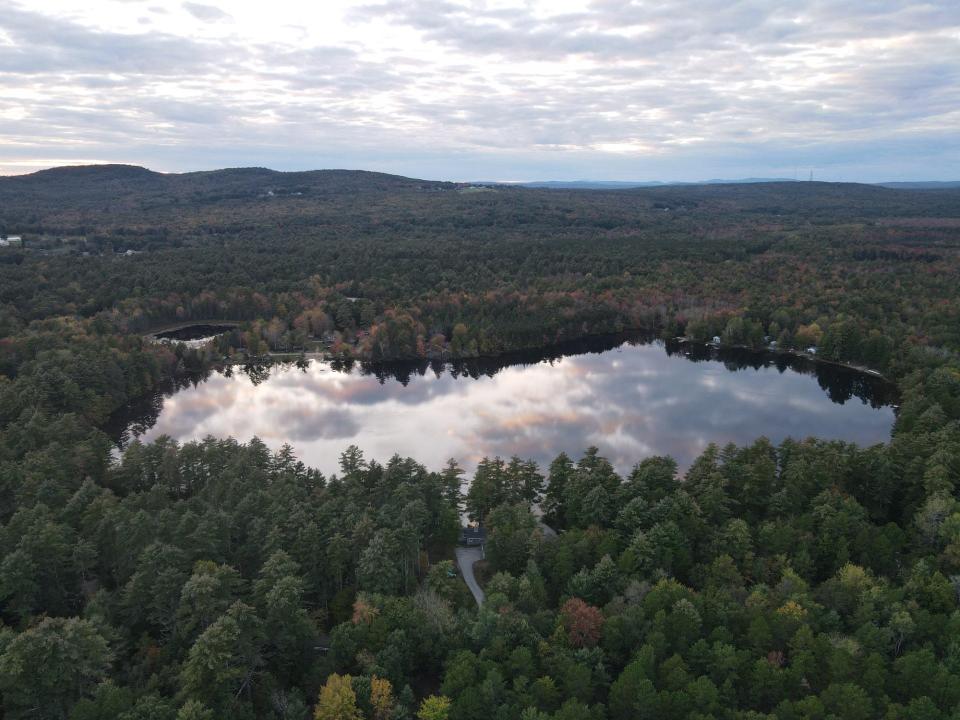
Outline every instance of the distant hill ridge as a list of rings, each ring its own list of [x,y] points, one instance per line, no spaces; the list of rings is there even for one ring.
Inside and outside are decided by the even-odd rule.
[[[25,182],[44,182],[60,180],[97,180],[101,181],[146,179],[158,181],[177,182],[202,179],[223,180],[275,179],[289,181],[307,180],[313,178],[334,178],[338,179],[359,178],[372,181],[399,182],[433,182],[412,179],[390,174],[363,170],[331,169],[322,169],[306,171],[278,171],[263,167],[244,167],[180,173],[161,173],[141,166],[121,164],[97,164],[93,165],[64,166],[46,169],[23,175],[0,176],[0,182],[20,181]]]
[[[587,180],[565,181],[536,181],[515,183],[525,187],[552,189],[626,189],[652,187],[660,187],[694,185],[731,184],[751,184],[777,182],[796,182],[792,179],[786,178],[743,178],[741,179],[713,179],[693,182],[685,181],[597,181]]]
[[[713,179],[701,181],[601,181],[582,180],[570,181],[537,181],[513,183],[482,183],[494,185],[507,184],[533,188],[554,189],[572,189],[605,190],[708,185],[736,185],[778,183],[802,183],[810,181],[787,178],[757,178],[752,177],[739,179]],[[899,182],[864,183],[836,183],[840,184],[860,184],[877,186],[895,189],[951,189],[960,187],[960,181],[905,181]]]
[[[206,200],[251,197],[267,194],[295,195],[300,194],[320,195],[366,191],[387,191],[407,188],[456,187],[451,183],[418,180],[377,172],[338,169],[286,172],[260,167],[234,168],[183,173],[160,173],[140,166],[119,164],[68,166],[53,168],[22,175],[0,176],[0,198],[6,193],[27,193],[42,197],[83,200],[103,199],[108,200],[141,195],[153,195]]]
[[[891,182],[877,183],[881,186],[894,189],[951,189],[960,188],[960,181],[903,181],[899,182]]]

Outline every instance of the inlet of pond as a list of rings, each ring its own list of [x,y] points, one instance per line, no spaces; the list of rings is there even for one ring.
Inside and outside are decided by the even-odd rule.
[[[177,326],[156,333],[150,337],[156,341],[174,343],[183,343],[189,347],[198,348],[206,344],[222,333],[229,332],[236,327],[236,323],[226,324],[191,323]]]
[[[867,445],[887,441],[894,419],[895,388],[878,377],[844,367],[783,355],[675,344],[638,336],[616,336],[569,343],[546,351],[500,359],[451,363],[428,362],[390,365],[344,364],[313,361],[265,366],[231,367],[163,389],[115,417],[114,434],[121,447],[135,437],[147,442],[165,434],[179,441],[231,436],[243,441],[258,437],[275,450],[288,442],[302,461],[328,474],[338,471],[340,453],[351,444],[362,448],[366,458],[384,462],[397,453],[439,470],[450,457],[470,471],[483,456],[534,458],[543,468],[562,451],[577,459],[588,446],[596,446],[622,473],[647,456],[670,455],[685,469],[710,444],[748,444],[763,435],[774,442],[813,436]]]

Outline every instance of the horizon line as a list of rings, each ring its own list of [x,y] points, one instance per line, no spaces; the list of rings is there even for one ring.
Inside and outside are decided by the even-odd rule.
[[[183,170],[177,171],[156,170],[147,166],[134,163],[93,161],[40,167],[26,172],[12,173],[0,172],[0,178],[10,179],[26,177],[43,172],[77,168],[114,167],[136,168],[160,175],[182,175],[218,172],[233,170],[263,170],[283,174],[318,172],[367,172],[415,180],[461,184],[521,186],[535,184],[599,184],[649,186],[722,184],[797,183],[819,182],[837,184],[889,185],[894,184],[922,184],[940,185],[960,183],[960,178],[953,180],[942,180],[920,179],[872,181],[856,180],[818,180],[814,174],[811,178],[753,175],[738,177],[715,176],[708,178],[693,180],[632,179],[628,180],[578,177],[574,179],[511,179],[489,180],[467,179],[437,179],[362,168],[338,167],[319,167],[303,170],[283,170],[261,165],[248,165],[226,166],[209,169]]]

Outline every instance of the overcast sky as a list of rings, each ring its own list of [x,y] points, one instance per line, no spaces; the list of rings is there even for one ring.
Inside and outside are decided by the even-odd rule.
[[[158,0],[0,0],[0,173],[20,173],[51,166],[92,162],[128,162],[167,172],[258,165],[280,169],[363,168],[428,178],[463,180],[597,179],[686,180],[764,176],[849,180],[960,179],[960,0],[793,0],[778,2],[723,0],[442,0],[162,2]]]

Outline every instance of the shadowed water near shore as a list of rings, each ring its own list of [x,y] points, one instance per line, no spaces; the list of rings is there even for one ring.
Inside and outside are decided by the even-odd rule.
[[[545,465],[563,450],[575,458],[592,443],[623,472],[644,456],[668,454],[684,468],[711,442],[746,444],[763,435],[774,441],[812,436],[869,444],[886,441],[894,420],[895,388],[881,379],[852,369],[788,356],[666,343],[637,334],[576,341],[545,350],[499,358],[446,363],[428,361],[382,365],[306,362],[228,368],[163,389],[114,417],[111,430],[121,447],[135,436],[147,441],[165,434],[184,442],[209,435],[247,440],[256,435],[274,449],[290,442],[304,462],[327,473],[337,472],[339,454],[351,443],[360,446],[369,458],[385,461],[395,453],[412,457],[436,470],[451,456],[470,470],[481,457],[520,455]]]

